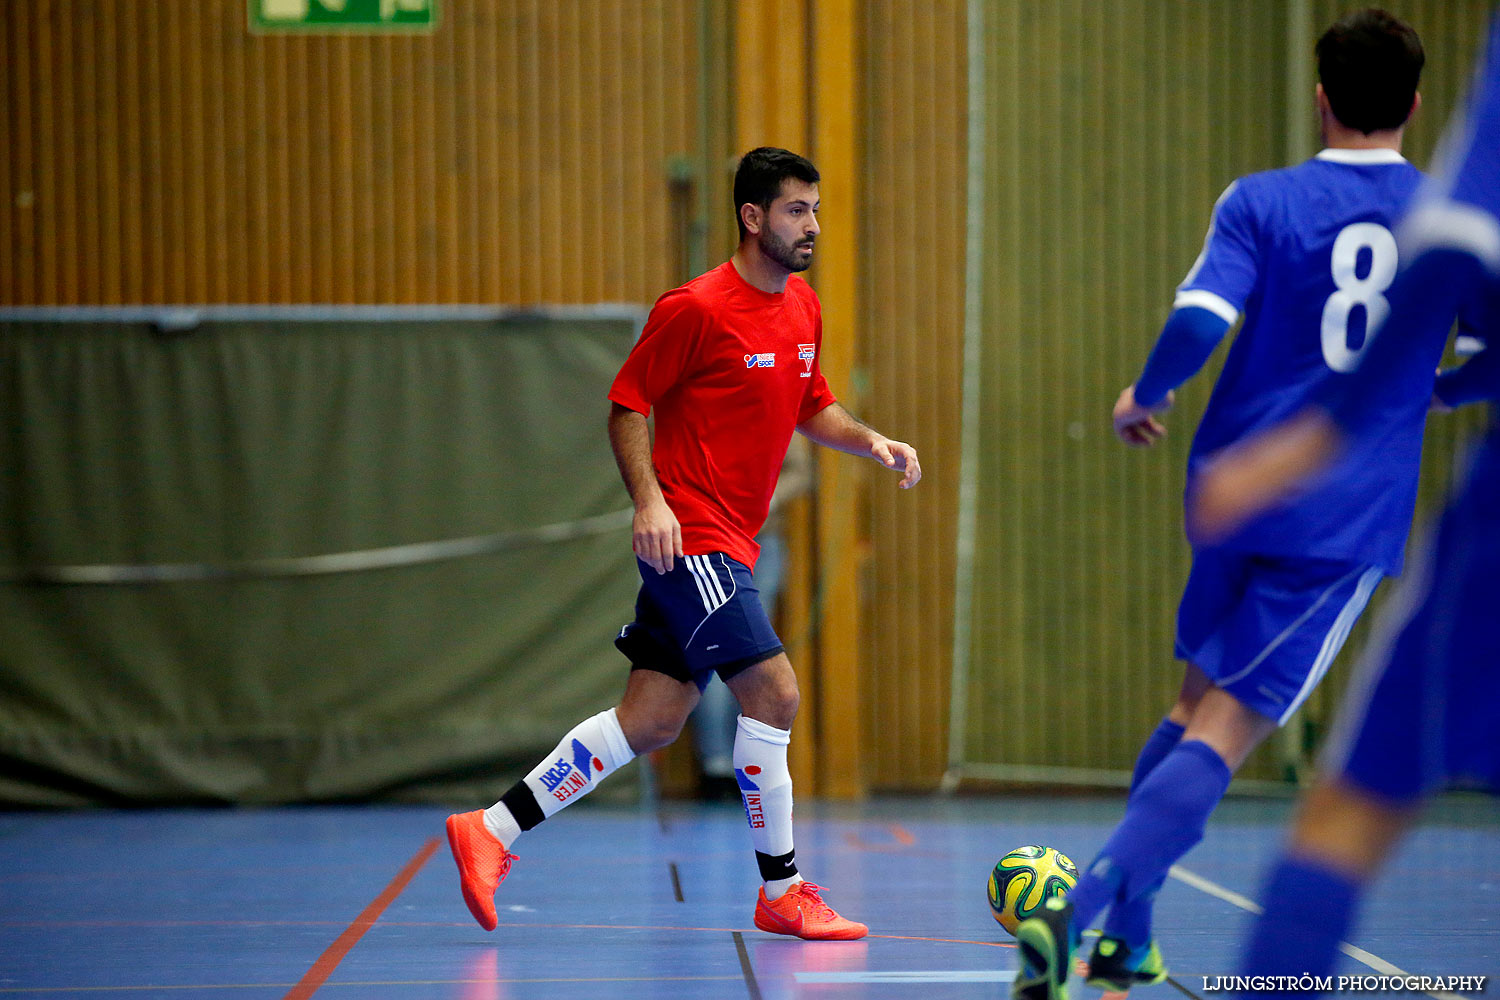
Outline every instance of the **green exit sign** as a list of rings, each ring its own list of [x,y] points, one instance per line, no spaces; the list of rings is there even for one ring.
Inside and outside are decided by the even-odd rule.
[[[249,0],[249,28],[254,32],[346,33],[403,31],[410,32],[430,32],[436,27],[438,0]]]

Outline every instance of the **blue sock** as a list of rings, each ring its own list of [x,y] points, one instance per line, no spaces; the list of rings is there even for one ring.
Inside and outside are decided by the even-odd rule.
[[[1333,973],[1340,942],[1347,936],[1362,886],[1352,877],[1313,861],[1284,857],[1274,867],[1260,896],[1266,911],[1256,919],[1252,936],[1243,957],[1242,971],[1248,975],[1326,976]]]
[[[1123,940],[1131,951],[1143,948],[1149,944],[1152,938],[1152,925],[1154,913],[1154,902],[1165,881],[1163,877],[1144,892],[1129,900],[1117,897],[1111,905],[1102,930],[1105,935]]]
[[[1163,883],[1159,882],[1150,889],[1129,901],[1116,898],[1111,905],[1104,926],[1104,934],[1123,940],[1132,951],[1144,947],[1150,943],[1154,901]],[[1142,782],[1181,740],[1186,727],[1164,717],[1145,743],[1138,757],[1132,777],[1130,789],[1132,795]]]
[[[1209,745],[1197,740],[1181,742],[1146,776],[1129,800],[1124,818],[1067,898],[1073,904],[1075,932],[1089,926],[1095,917],[1118,896],[1127,901],[1137,898],[1164,880],[1169,867],[1202,839],[1206,821],[1228,787],[1232,774],[1223,759]]]
[[[1132,776],[1130,791],[1132,795],[1153,769],[1178,745],[1186,728],[1165,716],[1148,738],[1140,751]]]

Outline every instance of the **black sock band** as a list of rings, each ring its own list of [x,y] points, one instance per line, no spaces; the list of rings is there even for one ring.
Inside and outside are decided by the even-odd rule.
[[[523,781],[519,781],[501,796],[501,801],[511,812],[522,831],[529,831],[544,820],[545,816],[536,800],[533,792]]]
[[[755,854],[762,880],[766,882],[786,879],[795,877],[798,873],[794,858],[795,850],[779,856],[772,856],[756,851]]]

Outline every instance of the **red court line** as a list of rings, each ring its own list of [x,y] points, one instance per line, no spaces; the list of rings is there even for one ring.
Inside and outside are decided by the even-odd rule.
[[[905,940],[985,946],[990,947],[1009,948],[1013,949],[1017,947],[1014,943],[1008,942],[983,941],[902,935],[878,934],[869,934],[868,937],[895,940]]]
[[[323,953],[302,978],[285,996],[284,1000],[308,1000],[326,981],[342,960],[402,891],[438,848],[439,840],[432,837],[382,891]]]
[[[918,839],[899,824],[892,823],[885,826],[895,841],[895,845],[879,844],[867,841],[859,831],[849,831],[845,833],[845,840],[848,845],[857,849],[878,852],[902,851],[915,845]],[[939,856],[930,854],[924,856]]]
[[[899,824],[891,823],[889,828],[897,841],[903,846],[910,846],[916,844],[916,837]]]

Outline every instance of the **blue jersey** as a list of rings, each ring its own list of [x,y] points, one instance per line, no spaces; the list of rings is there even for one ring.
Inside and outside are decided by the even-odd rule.
[[[1298,166],[1246,176],[1232,184],[1218,201],[1202,254],[1178,290],[1175,306],[1207,308],[1229,323],[1245,317],[1193,441],[1189,469],[1189,491],[1198,466],[1206,457],[1258,431],[1276,425],[1327,394],[1331,384],[1349,379],[1370,339],[1365,332],[1383,319],[1389,307],[1384,295],[1398,272],[1397,243],[1392,231],[1421,182],[1421,174],[1393,150],[1328,149]],[[1423,426],[1432,391],[1432,376],[1445,342],[1440,338],[1429,348],[1425,376],[1416,362],[1381,403],[1375,432],[1363,437],[1360,450],[1297,497],[1248,524],[1224,547],[1254,554],[1342,560],[1399,572],[1415,504]]]
[[[1442,391],[1450,381],[1458,390],[1442,396],[1455,402],[1500,398],[1500,17],[1491,18],[1487,60],[1482,63],[1465,107],[1446,130],[1434,173],[1397,229],[1402,271],[1390,292],[1395,311],[1354,376],[1336,387],[1323,402],[1359,447],[1379,433],[1383,401],[1409,370],[1426,363],[1424,345],[1446,327],[1453,312],[1458,309],[1486,349],[1458,370],[1438,380]],[[1494,460],[1495,447],[1490,447],[1484,460]]]
[[[1443,515],[1426,572],[1417,574],[1409,595],[1395,605],[1406,613],[1388,629],[1391,639],[1370,658],[1351,688],[1357,695],[1329,743],[1329,762],[1349,779],[1387,799],[1403,803],[1452,779],[1500,790],[1500,648],[1495,581],[1500,571],[1500,422],[1496,420],[1477,454],[1468,476]],[[1404,266],[1392,291],[1393,313],[1351,385],[1329,407],[1336,420],[1356,441],[1371,432],[1371,400],[1383,394],[1394,372],[1411,363],[1405,355],[1409,344],[1420,343],[1452,307],[1471,308],[1488,346],[1457,372],[1458,397],[1500,399],[1500,96],[1500,16],[1491,19],[1487,55],[1465,111],[1448,130],[1437,173],[1397,232]]]
[[[1426,361],[1410,357],[1444,327],[1455,308],[1461,315],[1461,327],[1486,346],[1475,358],[1438,381],[1454,384],[1453,401],[1500,400],[1500,14],[1490,24],[1486,60],[1481,64],[1465,107],[1446,130],[1433,179],[1422,187],[1410,213],[1396,229],[1402,268],[1390,295],[1395,311],[1357,372],[1323,402],[1358,447],[1379,433],[1381,401],[1406,372]],[[1497,419],[1479,458],[1479,476],[1490,474],[1489,465],[1500,464],[1500,423]]]

